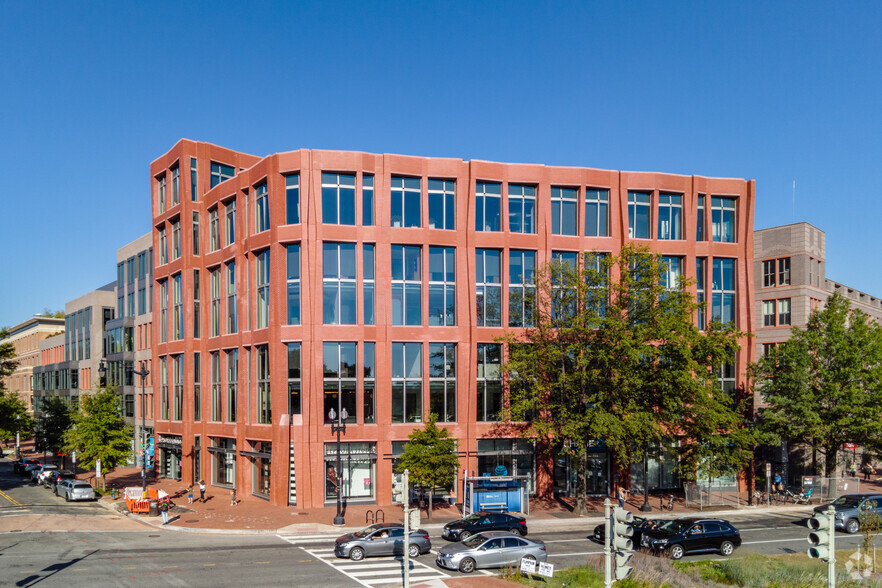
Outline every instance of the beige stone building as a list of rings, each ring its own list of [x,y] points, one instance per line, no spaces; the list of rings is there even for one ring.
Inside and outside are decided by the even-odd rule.
[[[14,373],[4,380],[5,389],[19,392],[28,407],[32,410],[32,384],[31,377],[34,367],[40,365],[40,342],[53,335],[64,332],[65,318],[58,318],[42,316],[35,316],[9,329],[9,335],[0,341],[0,343],[10,343],[14,346],[18,366]]]

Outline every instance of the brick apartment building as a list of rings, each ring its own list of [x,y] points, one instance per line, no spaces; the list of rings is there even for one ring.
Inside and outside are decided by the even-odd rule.
[[[258,157],[184,139],[151,164],[154,267],[153,363],[156,440],[161,475],[238,490],[279,504],[308,508],[332,503],[335,496],[328,475],[337,462],[329,412],[348,413],[343,449],[342,483],[348,501],[388,505],[401,498],[394,465],[411,431],[433,411],[457,439],[462,471],[479,476],[502,471],[527,477],[530,492],[543,496],[571,491],[572,470],[566,459],[537,452],[529,441],[498,433],[498,417],[505,398],[499,369],[504,351],[494,338],[522,325],[523,312],[508,300],[528,283],[532,269],[556,258],[574,261],[579,251],[615,252],[633,240],[669,257],[671,278],[681,274],[697,279],[696,296],[709,302],[709,312],[752,332],[754,181],[338,151],[299,150]],[[591,492],[606,495],[615,472],[608,452],[600,442],[591,460]],[[721,368],[721,380],[728,389],[741,385],[753,343],[746,338],[733,364]],[[650,487],[678,485],[669,460],[650,464]]]
[[[63,318],[59,318],[36,315],[31,318],[8,329],[8,335],[0,340],[0,344],[9,343],[13,346],[18,365],[15,371],[5,379],[4,385],[7,390],[19,393],[21,399],[31,411],[33,411],[32,386],[32,375],[34,367],[40,365],[40,342],[47,338],[55,335],[64,331],[65,322]]]

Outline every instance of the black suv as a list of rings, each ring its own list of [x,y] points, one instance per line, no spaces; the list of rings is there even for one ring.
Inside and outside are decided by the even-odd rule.
[[[442,538],[454,541],[461,541],[472,535],[486,531],[510,531],[525,537],[528,531],[525,518],[502,513],[482,512],[477,512],[457,521],[451,522],[445,525],[442,531]]]
[[[20,459],[13,462],[13,467],[14,473],[17,473],[21,475],[25,475],[25,468],[30,465],[40,464],[39,460],[33,459]]]
[[[671,558],[676,560],[681,558],[688,553],[718,552],[725,556],[731,555],[742,542],[740,532],[727,521],[721,519],[680,518],[666,522],[656,529],[642,531],[641,547],[662,553],[666,552]]]
[[[44,487],[49,488],[54,490],[58,483],[63,480],[77,478],[74,472],[67,470],[55,470],[45,476],[43,482]]]
[[[658,519],[651,519],[635,516],[631,525],[633,532],[631,538],[634,545],[639,547],[641,543],[642,533],[646,530],[658,528],[667,521]],[[596,542],[601,543],[605,543],[605,523],[594,528],[593,537]]]

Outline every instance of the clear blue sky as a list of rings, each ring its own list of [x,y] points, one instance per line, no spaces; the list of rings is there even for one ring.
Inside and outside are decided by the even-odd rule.
[[[428,2],[19,2],[0,0],[0,169],[3,179],[0,242],[0,325],[13,325],[46,308],[62,310],[65,302],[115,279],[115,250],[149,231],[149,163],[184,136],[259,155],[301,148],[321,148],[750,178],[757,179],[756,228],[807,220],[827,232],[827,277],[882,297],[880,165],[882,161],[882,34],[882,5],[877,2]],[[792,204],[792,181],[796,181],[796,213]]]

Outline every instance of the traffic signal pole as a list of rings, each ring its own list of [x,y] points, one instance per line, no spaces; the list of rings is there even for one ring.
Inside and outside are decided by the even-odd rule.
[[[827,582],[828,588],[835,588],[836,583],[835,570],[835,509],[832,505],[823,513],[818,513],[808,520],[808,526],[811,531],[808,537],[808,541],[811,546],[807,551],[810,558],[817,558],[828,563],[828,575]]]
[[[605,498],[604,503],[605,533],[604,534],[604,588],[611,588],[613,583],[612,578],[612,563],[611,540],[612,527],[611,520],[611,504],[609,498]]]
[[[605,525],[604,562],[604,588],[610,588],[614,582],[628,578],[633,571],[633,567],[627,565],[632,557],[634,547],[631,538],[633,534],[633,515],[621,507],[612,507],[608,498],[604,500]]]

